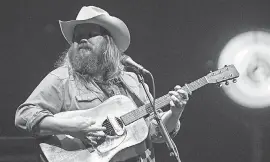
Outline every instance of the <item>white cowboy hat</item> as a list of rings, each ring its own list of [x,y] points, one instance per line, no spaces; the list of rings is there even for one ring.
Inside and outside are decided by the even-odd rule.
[[[120,19],[110,15],[104,10],[100,8],[93,6],[83,6],[79,12],[77,16],[76,20],[67,21],[63,21],[59,20],[60,27],[63,35],[69,44],[72,44],[72,41],[74,29],[77,24],[91,23],[99,25],[103,27],[107,30],[108,30],[115,42],[115,43],[121,52],[125,52],[128,47],[130,43],[130,34],[128,29],[125,23],[121,20]]]

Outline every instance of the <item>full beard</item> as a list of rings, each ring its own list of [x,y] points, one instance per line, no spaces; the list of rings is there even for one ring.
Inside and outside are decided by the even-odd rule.
[[[69,50],[68,54],[70,63],[74,71],[75,71],[83,75],[86,75],[93,76],[99,72],[101,71],[100,67],[102,64],[101,59],[102,61],[102,54],[96,54],[91,51],[90,47],[89,47],[86,45],[78,45],[77,43],[73,43],[73,44]]]
[[[121,53],[120,52],[114,43],[111,37],[107,39],[110,40],[106,43],[102,43],[96,50],[91,49],[91,45],[85,44],[81,44],[73,43],[69,49],[66,56],[67,56],[66,63],[71,66],[72,71],[80,74],[90,79],[90,78],[103,77],[99,79],[101,79],[105,81],[117,76],[123,70],[123,66],[120,62],[121,57]]]

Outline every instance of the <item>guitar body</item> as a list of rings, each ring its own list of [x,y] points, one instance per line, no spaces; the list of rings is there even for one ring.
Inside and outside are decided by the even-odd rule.
[[[80,140],[67,135],[57,135],[53,136],[48,139],[41,142],[40,146],[44,154],[49,162],[105,162],[121,160],[125,160],[132,157],[136,156],[144,152],[143,141],[147,138],[148,134],[148,127],[144,119],[142,118],[128,125],[124,125],[119,118],[121,115],[126,114],[131,111],[138,108],[128,97],[122,95],[118,95],[110,98],[100,105],[94,108],[87,110],[82,110],[71,112],[62,112],[54,116],[60,117],[67,118],[78,116],[88,117],[96,120],[96,124],[100,126],[104,126],[107,128],[105,134],[110,134],[106,138],[99,142],[97,146],[89,146],[85,144]]]

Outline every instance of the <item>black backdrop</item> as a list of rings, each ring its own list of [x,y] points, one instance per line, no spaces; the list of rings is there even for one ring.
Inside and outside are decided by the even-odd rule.
[[[13,144],[18,139],[23,139],[29,135],[14,128],[14,117],[15,111],[19,104],[23,102],[46,74],[53,69],[54,63],[68,46],[59,29],[58,20],[69,20],[75,18],[82,5],[95,5],[107,10],[110,14],[121,18],[129,27],[131,34],[131,44],[126,53],[146,68],[151,71],[155,78],[157,97],[165,94],[177,84],[183,85],[205,75],[211,70],[215,70],[218,57],[222,49],[229,40],[236,35],[249,30],[270,28],[270,6],[266,1],[230,0],[169,0],[130,1],[118,0],[111,1],[85,0],[76,1],[60,0],[56,1],[48,0],[37,1],[31,0],[10,1],[6,0],[0,2],[1,22],[0,28],[1,81],[0,139],[2,151],[10,148],[4,153],[0,154],[2,156],[12,150],[22,151],[24,147]],[[269,138],[268,109],[253,110],[242,107],[234,103],[224,94],[222,90],[213,85],[202,88],[193,93],[181,119],[182,123],[181,130],[174,140],[177,145],[183,162],[266,162],[270,160],[268,153],[270,143]],[[165,144],[156,144],[157,162],[169,161],[167,149]],[[20,145],[34,145],[28,140],[21,140]]]

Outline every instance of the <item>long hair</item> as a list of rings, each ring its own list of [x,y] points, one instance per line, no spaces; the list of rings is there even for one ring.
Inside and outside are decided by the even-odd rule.
[[[105,51],[104,53],[104,57],[100,57],[104,59],[105,60],[101,60],[102,64],[100,65],[102,66],[101,69],[105,71],[105,76],[103,77],[107,80],[111,80],[110,79],[114,78],[119,75],[122,70],[123,72],[124,67],[121,63],[121,60],[122,54],[119,50],[115,43],[114,42],[113,38],[107,35],[106,35],[104,36],[107,42],[107,46]]]
[[[112,37],[108,35],[107,35],[102,36],[106,39],[106,43],[105,48],[103,54],[103,56],[99,57],[101,59],[99,60],[100,64],[99,69],[103,71],[104,72],[104,76],[103,77],[104,81],[107,81],[116,77],[120,75],[121,71],[125,70],[124,69],[124,66],[122,65],[120,59],[121,61],[122,54],[114,42],[113,38]],[[71,73],[77,77],[81,78],[83,76],[85,80],[86,78],[88,81],[89,77],[90,76],[85,76],[75,71],[73,69],[69,59],[68,54],[72,47],[71,45],[70,48],[63,52],[63,53],[57,61],[56,60],[55,67],[66,66],[68,67]]]

